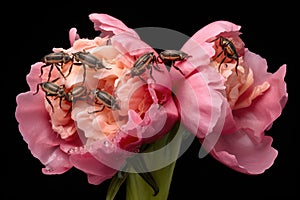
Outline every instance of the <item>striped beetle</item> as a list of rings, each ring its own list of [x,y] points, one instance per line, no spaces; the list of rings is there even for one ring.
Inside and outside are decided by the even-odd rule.
[[[181,74],[184,75],[182,71],[176,65],[175,67],[175,62],[178,61],[182,61],[187,59],[187,58],[191,56],[182,51],[176,50],[165,50],[161,52],[158,57],[158,61],[161,63],[164,63],[166,66],[168,71],[170,71],[172,66],[179,71],[180,71]],[[171,65],[168,65],[169,64]]]
[[[78,100],[88,100],[88,92],[86,87],[81,84],[79,85],[73,85],[71,89],[65,92],[65,96],[64,96],[66,101],[71,102],[72,102],[73,106]],[[71,106],[66,115],[67,116],[69,114],[72,108]]]
[[[220,70],[221,64],[224,63],[224,62],[226,58],[230,58],[231,60],[235,60],[236,62],[235,70],[237,75],[238,73],[237,68],[239,64],[239,60],[237,52],[235,47],[233,43],[233,42],[226,38],[222,36],[220,36],[210,42],[213,42],[219,39],[219,44],[222,49],[222,50],[214,59],[214,60],[221,56],[223,52],[224,56],[224,57],[221,61],[219,65],[218,70]]]
[[[62,67],[64,63],[65,64],[72,61],[72,58],[69,56],[70,55],[62,51],[61,52],[57,52],[51,53],[47,55],[46,55],[40,60],[44,63],[46,63],[42,66],[41,67],[41,72],[40,77],[42,76],[43,72],[43,68],[46,67],[50,66],[50,70],[48,74],[48,81],[50,80],[51,74],[52,71],[54,66],[56,67],[59,72],[63,77],[65,80],[66,78],[62,72],[60,67]]]
[[[44,82],[37,84],[37,89],[35,93],[32,94],[35,95],[39,92],[39,88],[40,86],[45,93],[45,97],[47,101],[51,107],[53,112],[54,112],[54,108],[51,102],[48,97],[51,96],[55,96],[55,100],[56,98],[60,98],[60,102],[59,104],[61,109],[61,102],[62,100],[65,96],[66,95],[65,90],[65,86],[63,85],[58,85],[54,83],[60,78],[56,78],[52,82],[46,81],[48,82]]]
[[[112,95],[107,92],[103,91],[105,90],[94,89],[92,90],[90,90],[90,92],[93,96],[95,100],[95,103],[102,106],[100,109],[101,110],[95,110],[91,112],[89,112],[90,114],[93,113],[104,111],[102,110],[106,107],[107,107],[114,110],[118,109],[119,111],[120,107],[116,100]]]
[[[83,78],[83,82],[85,81],[86,73],[86,66],[88,66],[88,67],[96,70],[105,68],[106,69],[112,69],[105,66],[104,65],[101,60],[100,60],[92,54],[90,52],[82,51],[78,51],[80,52],[72,53],[73,57],[73,61],[74,59],[77,63],[72,62],[74,63],[70,67],[68,75],[70,74],[72,69],[73,65],[82,65],[84,69]]]
[[[145,69],[149,69],[150,71],[150,77],[155,81],[154,77],[152,75],[152,67],[156,70],[162,72],[162,70],[158,67],[157,63],[157,59],[154,54],[154,52],[146,52],[137,59],[133,65],[130,72],[131,76],[131,77],[138,76],[143,82],[148,83],[140,76],[147,70]]]

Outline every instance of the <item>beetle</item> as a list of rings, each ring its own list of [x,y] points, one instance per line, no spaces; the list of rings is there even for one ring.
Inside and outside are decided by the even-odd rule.
[[[166,64],[168,72],[169,71],[170,71],[172,66],[179,71],[180,71],[181,74],[184,75],[180,68],[176,66],[175,67],[175,62],[178,61],[182,61],[187,59],[187,58],[191,56],[182,51],[178,50],[165,50],[159,53],[158,60],[161,64],[162,63]],[[170,65],[167,64],[169,63]]]
[[[84,51],[80,51],[78,52],[72,53],[73,57],[72,56],[73,62],[73,63],[70,68],[68,74],[68,76],[71,72],[73,65],[82,65],[84,69],[83,78],[83,82],[85,81],[86,73],[86,66],[88,66],[88,67],[96,70],[101,69],[112,69],[107,67],[102,63],[102,61],[95,56],[89,52]],[[73,61],[75,60],[76,62]]]
[[[238,74],[237,67],[238,69],[239,61],[239,57],[236,48],[233,43],[233,42],[226,38],[222,36],[220,36],[213,40],[212,41],[212,42],[218,40],[219,38],[219,44],[222,49],[222,50],[214,59],[214,60],[221,56],[223,52],[224,56],[224,57],[221,61],[219,65],[218,70],[220,70],[221,64],[224,63],[224,62],[226,58],[231,58],[229,59],[237,61],[236,62],[236,64],[235,68],[236,74]]]
[[[87,89],[86,87],[82,85],[77,85],[79,86],[75,86],[65,94],[65,98],[67,101],[75,103],[78,100],[86,100],[87,96]]]
[[[162,72],[162,70],[158,67],[157,63],[157,59],[153,52],[147,52],[143,54],[134,62],[133,66],[130,71],[131,77],[138,76],[143,82],[147,83],[141,76],[148,68],[150,71],[150,77],[155,81],[154,77],[152,75],[152,67],[156,70]]]
[[[107,107],[114,110],[120,110],[120,107],[116,100],[112,95],[107,92],[103,90],[95,89],[91,90],[90,91],[90,92],[93,96],[95,99],[95,103],[103,106],[99,109],[101,110],[95,110],[91,112],[89,112],[90,114],[93,113],[104,111],[102,110],[106,107]]]
[[[72,57],[69,54],[62,51],[58,52],[56,52],[45,55],[41,60],[44,64],[45,63],[40,69],[41,69],[40,78],[43,74],[43,68],[46,67],[50,66],[50,69],[48,75],[48,81],[50,80],[51,74],[52,71],[54,66],[56,67],[59,72],[63,77],[65,79],[66,79],[65,75],[62,73],[61,68],[63,65],[68,63],[72,61]]]
[[[50,82],[49,81],[45,82],[44,82],[37,84],[37,89],[35,93],[32,94],[35,95],[39,92],[39,88],[40,86],[45,93],[45,97],[47,101],[51,107],[53,112],[54,112],[54,108],[51,102],[48,97],[50,96],[54,96],[56,100],[56,98],[60,98],[60,102],[59,104],[61,109],[61,103],[62,99],[66,96],[65,89],[65,85],[58,85],[54,83],[60,78],[57,78]]]
[[[86,87],[81,84],[80,85],[76,85],[71,88],[70,90],[65,92],[65,94],[64,99],[69,102],[72,102],[73,106],[78,100],[88,100],[88,91]],[[67,116],[69,114],[72,108],[71,106],[66,115]]]

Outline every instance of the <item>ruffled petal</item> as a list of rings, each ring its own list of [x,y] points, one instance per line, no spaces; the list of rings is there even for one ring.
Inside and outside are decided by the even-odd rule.
[[[97,31],[101,31],[101,37],[116,35],[120,34],[125,32],[130,34],[134,37],[139,38],[138,34],[132,29],[127,27],[123,22],[118,19],[106,14],[102,14],[94,13],[89,15],[90,20],[94,23],[94,29]]]
[[[123,55],[138,56],[139,56],[144,53],[149,51],[153,51],[153,48],[149,46],[149,45],[138,38],[126,32],[123,32],[119,34],[112,37],[111,40],[112,45]]]
[[[208,54],[210,57],[214,56],[215,52],[213,46],[214,44],[209,42],[212,38],[218,35],[223,32],[236,32],[240,30],[241,26],[235,24],[231,22],[223,20],[219,20],[221,21],[215,21],[205,26],[196,32],[190,39],[192,41],[194,41],[194,43],[198,43]]]
[[[34,94],[37,90],[37,85],[42,82],[42,79],[39,77],[41,73],[41,67],[43,64],[42,62],[38,62],[32,65],[29,73],[26,77],[26,80],[30,88],[30,92],[31,90]],[[43,73],[43,74],[47,74],[49,70],[46,68],[44,68]]]
[[[59,149],[59,145],[63,142],[56,134],[52,129],[51,125],[49,122],[49,115],[45,108],[43,96],[38,94],[35,96],[30,92],[26,92],[18,95],[16,99],[17,105],[15,116],[19,124],[19,129],[24,139],[27,143],[30,150],[32,154],[42,162],[46,167],[46,169],[42,171],[45,173],[62,173],[66,171],[72,167],[70,163],[66,154]]]
[[[192,38],[190,38],[183,46],[180,50],[188,54],[188,59],[183,62],[176,63],[176,66],[181,69],[181,70],[185,76],[186,77],[191,73],[195,72],[199,67],[208,65],[210,62],[210,57],[199,43]]]
[[[255,141],[252,137],[244,131],[241,130],[233,134],[228,134],[226,135],[222,134],[211,152],[210,152],[212,156],[222,163],[231,168],[237,171],[248,174],[260,174],[272,166],[276,158],[278,153],[276,149],[271,146],[273,139],[269,136],[264,136],[260,142]]]
[[[222,116],[221,113],[227,113],[223,110],[224,106],[222,106],[225,101],[225,97],[223,96],[222,91],[224,88],[223,81],[219,74],[209,66],[202,66],[199,70],[199,72],[191,75],[191,76],[175,84],[174,92],[177,100],[178,107],[180,110],[181,120],[190,132],[196,135],[200,138],[204,137],[212,131],[218,122],[220,116]]]
[[[280,116],[285,105],[286,104],[288,95],[286,91],[286,85],[283,79],[285,75],[286,69],[285,64],[275,73],[267,80],[271,85],[269,90],[267,91],[260,97],[249,107],[242,110],[238,110],[234,113],[235,119],[241,128],[246,128],[246,127],[250,128],[257,137],[259,137],[261,133],[269,127],[273,122],[276,119]]]
[[[90,154],[86,153],[87,154],[75,154],[70,156],[70,161],[74,166],[87,174],[88,178],[88,182],[91,184],[97,185],[108,179],[112,178],[112,176],[118,171],[115,169],[113,169],[101,163]]]
[[[69,32],[69,37],[70,45],[73,46],[74,42],[79,39],[80,39],[79,33],[78,35],[77,33],[77,29],[75,28],[71,28]]]

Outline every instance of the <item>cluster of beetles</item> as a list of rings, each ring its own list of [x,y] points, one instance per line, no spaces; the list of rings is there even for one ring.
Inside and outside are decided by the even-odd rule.
[[[60,98],[59,106],[61,107],[62,100],[72,103],[74,103],[79,100],[91,100],[102,107],[98,110],[95,110],[89,113],[101,112],[106,107],[110,109],[121,109],[113,95],[101,89],[97,89],[89,90],[82,84],[76,85],[68,90],[64,85],[59,85],[55,83],[59,78],[50,81],[51,73],[54,66],[65,80],[70,74],[74,65],[81,66],[83,67],[83,83],[84,83],[86,76],[86,71],[87,67],[94,70],[103,69],[111,70],[112,69],[105,66],[102,61],[89,52],[81,51],[69,54],[62,51],[51,53],[43,57],[41,61],[45,64],[40,67],[41,71],[40,76],[42,76],[44,67],[50,67],[48,75],[48,79],[46,82],[42,82],[37,85],[37,89],[34,95],[38,93],[40,88],[44,91],[46,100],[50,105],[54,113],[54,108],[49,98],[49,97]],[[158,63],[164,63],[168,71],[170,71],[172,67],[179,71],[183,75],[184,75],[180,68],[175,65],[175,62],[180,61],[184,61],[191,56],[181,50],[165,50],[156,55],[152,52],[146,52],[136,59],[130,71],[131,78],[137,76],[144,82],[147,82],[140,76],[148,70],[151,78],[155,81],[154,77],[152,75],[152,69],[159,71],[163,71],[159,68]],[[219,36],[211,42],[218,41],[218,45],[221,47],[222,51],[216,55],[214,60],[222,55],[224,56],[219,64],[219,68],[226,58],[236,61],[236,71],[237,73],[238,60],[239,56],[233,43],[228,39],[222,36]],[[72,63],[66,76],[62,71],[62,66],[70,62]],[[71,106],[66,115],[70,114]],[[93,98],[89,98],[91,94]]]

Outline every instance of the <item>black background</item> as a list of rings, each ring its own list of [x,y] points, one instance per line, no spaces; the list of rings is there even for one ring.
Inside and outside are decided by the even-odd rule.
[[[31,64],[36,62],[55,47],[69,48],[68,33],[71,27],[76,27],[81,37],[91,38],[98,36],[99,32],[94,31],[93,24],[87,16],[92,13],[104,13],[109,14],[121,20],[130,28],[149,27],[162,27],[178,31],[189,36],[207,24],[217,20],[227,20],[241,26],[242,38],[249,49],[267,59],[269,67],[269,72],[274,72],[283,64],[287,64],[287,72],[286,79],[289,96],[289,100],[280,117],[275,121],[271,130],[266,133],[274,138],[273,147],[277,149],[279,153],[274,165],[263,174],[254,176],[239,173],[228,168],[209,156],[199,160],[198,155],[200,144],[195,140],[192,145],[183,156],[178,159],[175,169],[169,197],[170,200],[179,199],[201,199],[208,197],[241,198],[250,196],[265,197],[287,196],[298,195],[299,184],[298,175],[299,166],[298,131],[294,125],[298,122],[296,99],[297,83],[295,78],[298,72],[299,40],[295,9],[295,5],[287,4],[273,4],[269,8],[261,5],[248,2],[242,5],[231,2],[220,2],[192,3],[187,1],[175,3],[169,3],[169,7],[162,7],[159,2],[146,1],[137,3],[127,2],[126,6],[121,5],[117,2],[106,3],[101,1],[85,1],[80,2],[47,1],[38,1],[39,3],[11,5],[3,17],[2,42],[4,47],[2,55],[2,99],[3,104],[2,123],[3,130],[1,132],[4,137],[2,143],[2,175],[2,189],[6,200],[18,196],[25,198],[52,198],[68,197],[68,199],[76,198],[80,195],[84,195],[85,199],[105,199],[109,180],[97,186],[88,184],[86,174],[76,169],[72,169],[61,175],[45,175],[41,173],[42,164],[31,155],[18,129],[14,114],[16,106],[15,98],[19,93],[27,91],[28,87],[25,78],[30,69]],[[122,187],[116,199],[124,199],[126,191]]]

